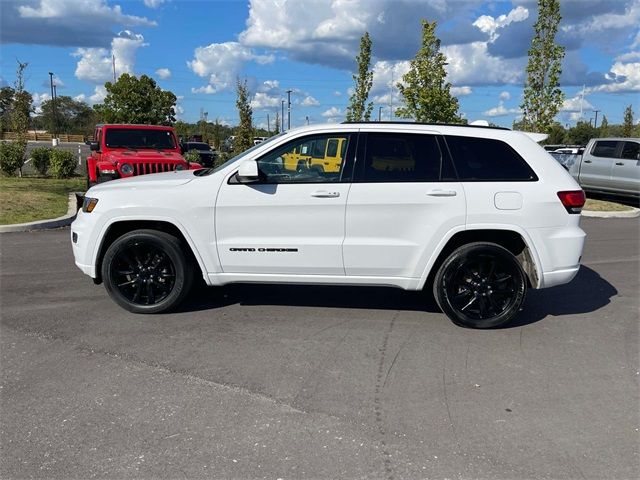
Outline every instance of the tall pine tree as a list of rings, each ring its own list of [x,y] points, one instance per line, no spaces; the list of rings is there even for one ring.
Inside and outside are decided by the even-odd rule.
[[[369,121],[373,107],[372,101],[367,104],[369,94],[373,81],[373,73],[370,69],[372,43],[368,32],[365,32],[360,41],[360,52],[356,59],[358,66],[358,74],[351,77],[355,80],[355,91],[350,97],[350,103],[346,111],[346,121]]]
[[[239,125],[234,142],[234,154],[238,154],[253,146],[252,108],[251,108],[249,100],[249,95],[246,78],[242,83],[238,77],[236,87],[237,93],[236,108],[237,106],[239,117]]]
[[[411,62],[409,71],[403,76],[403,82],[396,84],[404,100],[404,106],[395,111],[397,116],[403,118],[413,118],[416,122],[437,123],[456,123],[461,121],[458,112],[459,107],[457,98],[450,93],[451,84],[446,81],[446,56],[440,52],[440,40],[435,36],[436,22],[422,21],[422,45],[415,57]]]
[[[555,38],[561,18],[559,0],[538,0],[538,17],[534,26],[535,34],[528,53],[527,77],[524,89],[524,101],[521,107],[523,113],[522,130],[548,133],[553,123],[553,120],[561,107],[565,96],[559,87],[559,80],[562,70],[561,62],[564,57],[564,47],[555,44]]]
[[[632,105],[630,105],[625,108],[624,115],[624,119],[622,131],[622,137],[632,137],[634,128],[633,123],[633,112]]]

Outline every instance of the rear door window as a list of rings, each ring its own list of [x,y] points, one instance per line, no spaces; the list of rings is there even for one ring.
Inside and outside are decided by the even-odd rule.
[[[621,159],[627,159],[636,160],[640,159],[639,155],[640,153],[640,143],[627,141],[624,144],[621,154]]]
[[[445,136],[446,141],[451,153],[458,177],[462,181],[536,181],[539,179],[524,159],[509,145],[501,140],[459,136]]]
[[[439,181],[442,162],[442,154],[436,136],[425,134],[386,133],[370,133],[366,135],[367,140],[364,158],[360,170],[359,181],[364,182],[428,182]]]
[[[591,153],[594,156],[599,157],[603,157],[616,158],[616,151],[620,142],[616,141],[597,141],[594,146]]]

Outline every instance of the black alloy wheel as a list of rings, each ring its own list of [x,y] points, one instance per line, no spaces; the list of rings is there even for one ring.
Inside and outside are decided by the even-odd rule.
[[[457,248],[444,262],[436,274],[433,288],[436,301],[445,314],[456,324],[473,328],[490,328],[506,324],[517,314],[524,300],[527,285],[525,274],[520,264],[513,254],[499,245],[487,243],[474,243]]]
[[[124,308],[135,313],[157,313],[166,311],[179,304],[189,291],[192,279],[192,270],[184,254],[180,241],[173,236],[163,232],[151,230],[137,230],[126,234],[114,241],[107,250],[102,265],[102,274],[107,291],[114,301]]]

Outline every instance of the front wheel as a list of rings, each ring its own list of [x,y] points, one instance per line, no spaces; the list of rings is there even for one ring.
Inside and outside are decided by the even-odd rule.
[[[462,326],[474,328],[490,328],[506,324],[517,314],[524,300],[527,286],[525,274],[520,264],[513,254],[506,249],[496,244],[486,243],[473,243],[458,248],[444,261],[435,276],[433,288],[433,294],[441,310],[455,323]]]
[[[106,251],[102,264],[102,277],[107,291],[113,300],[126,310],[136,313],[158,313],[166,311],[178,305],[188,293],[192,283],[193,273],[179,240],[175,237],[163,232],[152,230],[136,230],[123,235],[112,243]]]

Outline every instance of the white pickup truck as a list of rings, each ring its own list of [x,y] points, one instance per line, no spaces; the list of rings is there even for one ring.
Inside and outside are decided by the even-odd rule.
[[[588,191],[640,198],[640,138],[596,138],[589,141],[582,155],[568,154],[555,152],[551,153],[569,172],[579,183],[584,190]]]

